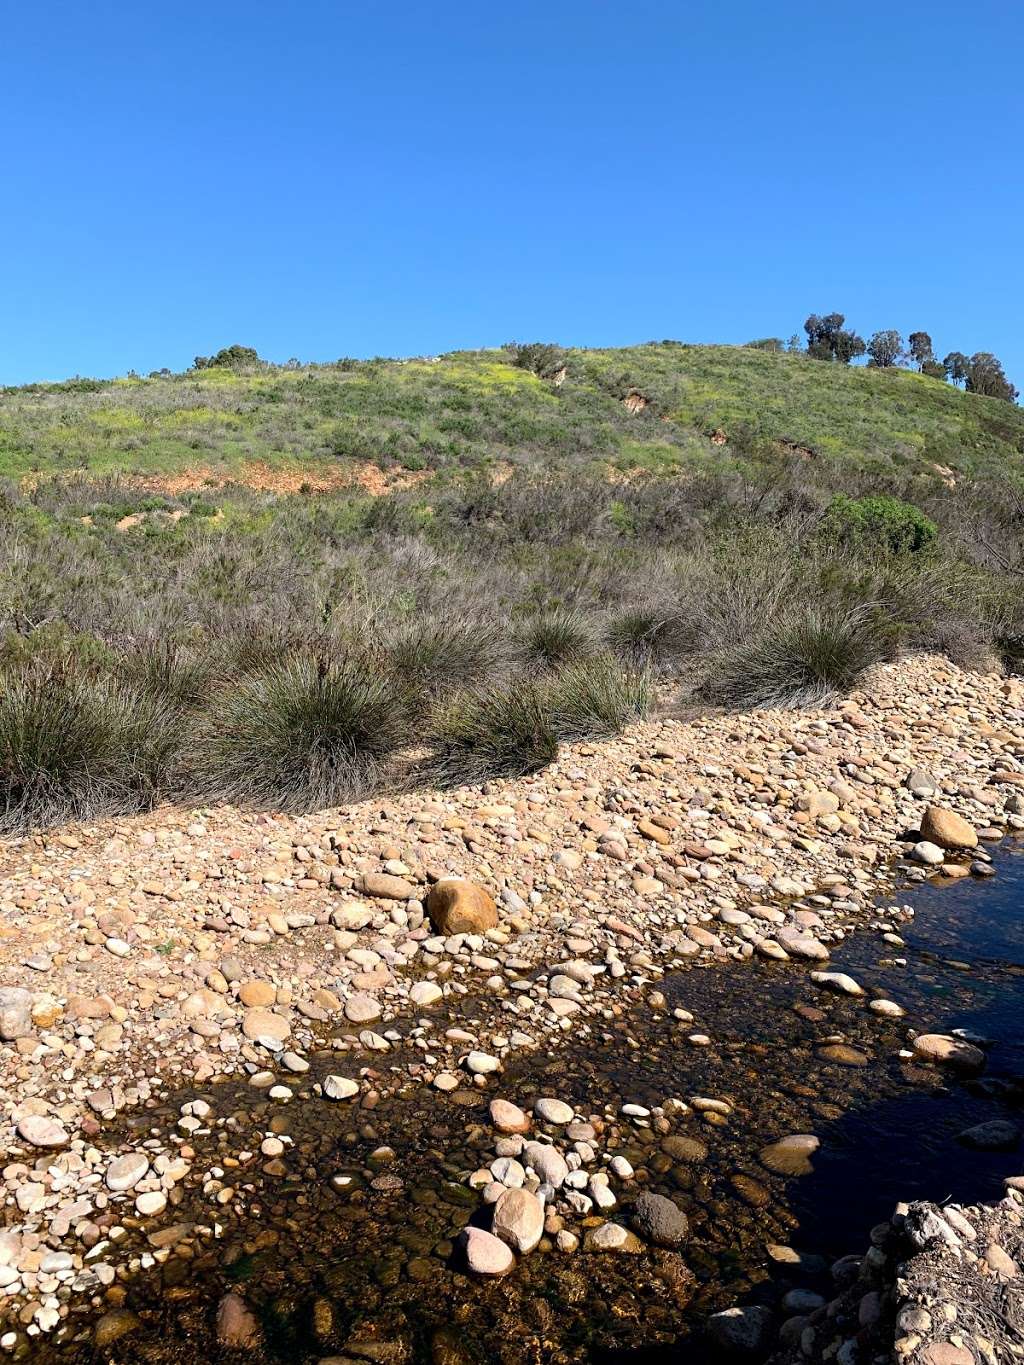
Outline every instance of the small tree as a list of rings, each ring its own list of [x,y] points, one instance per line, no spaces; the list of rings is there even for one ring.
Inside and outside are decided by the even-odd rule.
[[[512,364],[532,372],[541,378],[551,379],[566,367],[567,354],[561,346],[551,343],[520,343],[512,341],[504,344],[503,349],[509,354]]]
[[[921,373],[929,377],[943,380],[946,376],[946,372],[942,363],[933,358],[929,358],[921,364]]]
[[[866,349],[865,343],[861,337],[851,330],[840,329],[833,338],[833,358],[837,363],[849,364],[853,359],[863,355]]]
[[[243,346],[237,343],[223,348],[211,357],[196,356],[192,367],[197,370],[218,367],[237,369],[260,366],[262,362],[255,348]]]
[[[934,361],[933,344],[930,335],[922,330],[909,334],[908,343],[909,353],[920,369],[924,372],[926,364]]]
[[[967,369],[966,382],[966,391],[1013,402],[1018,398],[1018,391],[1007,378],[1000,361],[991,353],[979,352],[971,356]]]
[[[903,349],[902,337],[897,331],[890,329],[874,333],[867,347],[870,365],[877,368],[887,368],[895,366],[901,356]]]
[[[951,383],[958,386],[967,381],[970,363],[969,358],[963,353],[954,351],[948,354],[942,362],[944,373]]]
[[[814,358],[847,364],[855,357],[864,354],[866,347],[862,339],[854,331],[844,329],[845,316],[838,312],[822,316],[810,314],[803,325],[808,338],[807,347],[808,354]]]

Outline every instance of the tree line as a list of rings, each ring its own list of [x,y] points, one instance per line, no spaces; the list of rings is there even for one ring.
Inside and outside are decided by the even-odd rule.
[[[991,352],[977,352],[970,356],[954,350],[940,360],[935,355],[931,336],[925,331],[911,332],[905,344],[901,334],[894,329],[884,329],[876,332],[866,341],[855,331],[846,327],[844,314],[834,312],[824,315],[812,314],[804,321],[805,345],[796,333],[788,340],[789,351],[804,351],[814,359],[846,365],[867,354],[869,366],[879,368],[913,365],[921,372],[934,378],[943,379],[969,392],[1015,402],[1019,393],[1006,376],[1001,362]],[[780,351],[787,348],[781,338],[766,338],[749,344],[758,348]]]

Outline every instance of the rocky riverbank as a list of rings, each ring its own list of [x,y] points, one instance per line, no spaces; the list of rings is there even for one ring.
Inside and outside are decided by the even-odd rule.
[[[336,1104],[392,1086],[426,1087],[443,1097],[491,1091],[514,1056],[585,1038],[637,994],[661,1008],[654,982],[681,963],[754,956],[824,962],[852,927],[867,923],[898,947],[898,923],[873,916],[870,898],[889,877],[893,855],[909,854],[920,875],[983,875],[990,869],[981,839],[1024,827],[1024,701],[1019,684],[922,657],[877,670],[863,691],[832,709],[651,722],[610,743],[578,747],[537,777],[293,818],[214,811],[159,811],[144,819],[35,837],[6,848],[0,892],[0,1016],[6,1228],[0,1247],[0,1308],[12,1322],[6,1345],[59,1328],[76,1293],[103,1298],[121,1272],[126,1227],[145,1230],[156,1255],[175,1244],[174,1212],[191,1177],[208,1101],[184,1101],[174,1141],[126,1142],[121,1119],[171,1089],[196,1091],[236,1073],[259,1099],[284,1104],[308,1086],[309,1054],[327,1045],[340,1057],[337,1073],[316,1076],[317,1093]],[[637,1232],[599,1214],[613,1207],[630,1161],[585,1150],[600,1134],[590,1114],[570,1111],[563,1197],[591,1229],[556,1227],[549,1197],[541,1199],[540,1229],[563,1244],[619,1238],[625,1248]],[[486,1172],[470,1182],[510,1227],[503,1251],[466,1234],[503,1263],[537,1232],[536,1198],[554,1142],[531,1154],[524,1134],[504,1133]],[[444,1021],[467,998],[485,1005],[473,1030]],[[865,996],[859,1004],[891,1026],[900,1003]],[[698,1050],[710,1041],[680,1013],[681,1045]],[[859,985],[821,969],[820,989],[858,994]],[[672,1110],[623,1118],[672,1126]],[[261,1155],[274,1163],[281,1140],[269,1131]],[[942,1039],[917,1047],[942,1051],[971,1045]]]
[[[1024,1358],[1024,1175],[1007,1177],[1005,1198],[996,1203],[966,1207],[919,1202],[898,1205],[891,1219],[873,1228],[866,1253],[843,1258],[830,1268],[837,1293],[831,1299],[800,1305],[810,1310],[790,1316],[779,1329],[784,1345],[770,1357],[770,1365],[800,1365],[833,1360],[838,1365],[856,1365],[862,1361],[897,1362],[901,1365],[1001,1365]],[[737,1310],[731,1315],[739,1332],[744,1324],[752,1337],[761,1321],[754,1310]]]

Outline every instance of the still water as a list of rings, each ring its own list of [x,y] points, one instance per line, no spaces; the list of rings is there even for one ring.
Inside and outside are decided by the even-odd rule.
[[[1002,1176],[1024,1168],[1024,1155],[968,1151],[956,1134],[988,1118],[1020,1117],[1024,1091],[1024,855],[1007,847],[996,852],[996,878],[917,887],[893,899],[916,908],[914,920],[894,920],[905,946],[893,947],[868,930],[840,944],[830,965],[905,1006],[905,1020],[880,1019],[857,1000],[820,992],[803,965],[762,961],[691,968],[660,983],[671,1005],[689,1009],[695,1022],[685,1027],[639,1004],[588,1042],[516,1059],[502,1078],[501,1093],[526,1106],[537,1093],[560,1095],[590,1113],[626,1102],[659,1104],[668,1096],[725,1096],[735,1105],[725,1126],[711,1126],[692,1113],[675,1126],[708,1149],[704,1160],[679,1162],[650,1130],[624,1133],[619,1148],[653,1187],[685,1207],[693,1230],[682,1254],[661,1252],[632,1257],[537,1250],[501,1282],[472,1282],[452,1258],[453,1239],[478,1208],[459,1178],[488,1159],[487,1094],[443,1098],[413,1086],[366,1112],[299,1099],[282,1109],[241,1087],[208,1093],[218,1113],[234,1113],[233,1129],[208,1138],[203,1169],[272,1131],[290,1135],[296,1145],[281,1169],[224,1170],[237,1195],[221,1216],[223,1236],[205,1236],[130,1281],[122,1305],[138,1319],[130,1333],[99,1350],[92,1341],[96,1309],[71,1314],[62,1343],[23,1344],[17,1357],[29,1361],[156,1363],[245,1359],[258,1362],[378,1361],[388,1365],[497,1363],[711,1361],[700,1330],[705,1315],[739,1301],[774,1303],[792,1285],[827,1286],[827,1261],[865,1247],[871,1225],[887,1218],[900,1198],[975,1200],[999,1196]],[[992,1041],[985,1077],[964,1083],[898,1058],[909,1027],[919,1032],[968,1028]],[[262,1344],[243,1353],[220,1350],[212,1327],[217,1303],[228,1288],[242,1292],[261,1318]],[[815,1133],[822,1141],[808,1174],[787,1178],[770,1172],[757,1159],[762,1147],[789,1133]],[[176,1217],[208,1227],[213,1219],[210,1196],[190,1190]],[[177,1118],[177,1100],[139,1120],[137,1140]],[[766,1250],[771,1243],[792,1246],[806,1256],[802,1269],[780,1268]],[[454,1023],[486,1018],[487,1004],[466,1001]],[[685,1042],[695,1028],[712,1038],[707,1048]],[[311,1077],[334,1069],[327,1053],[315,1061]],[[381,1144],[394,1148],[394,1160],[369,1160]],[[827,1048],[842,1041],[842,1060]]]

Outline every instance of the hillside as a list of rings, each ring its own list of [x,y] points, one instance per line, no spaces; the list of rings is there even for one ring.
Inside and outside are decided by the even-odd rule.
[[[274,472],[332,482],[359,475],[366,465],[397,471],[477,469],[504,463],[597,463],[620,471],[697,469],[793,449],[868,472],[928,472],[935,463],[959,473],[1015,468],[1024,449],[1024,412],[1010,404],[970,395],[915,372],[848,367],[746,348],[663,343],[622,349],[569,351],[561,382],[539,378],[499,351],[464,352],[433,359],[236,370],[218,367],[175,375],[37,385],[0,391],[0,475],[18,478],[84,470],[94,474],[128,472],[160,481],[193,470],[197,483],[244,476],[247,465]]]
[[[0,831],[145,808],[162,799],[305,810],[413,784],[475,781],[544,767],[565,740],[612,735],[653,706],[742,707],[813,702],[850,690],[869,665],[914,650],[942,651],[961,663],[1018,667],[1024,655],[1024,501],[1018,492],[1024,429],[1021,410],[905,371],[853,370],[791,354],[664,344],[617,350],[529,353],[536,373],[504,351],[305,367],[202,368],[189,374],[28,386],[0,397]]]

